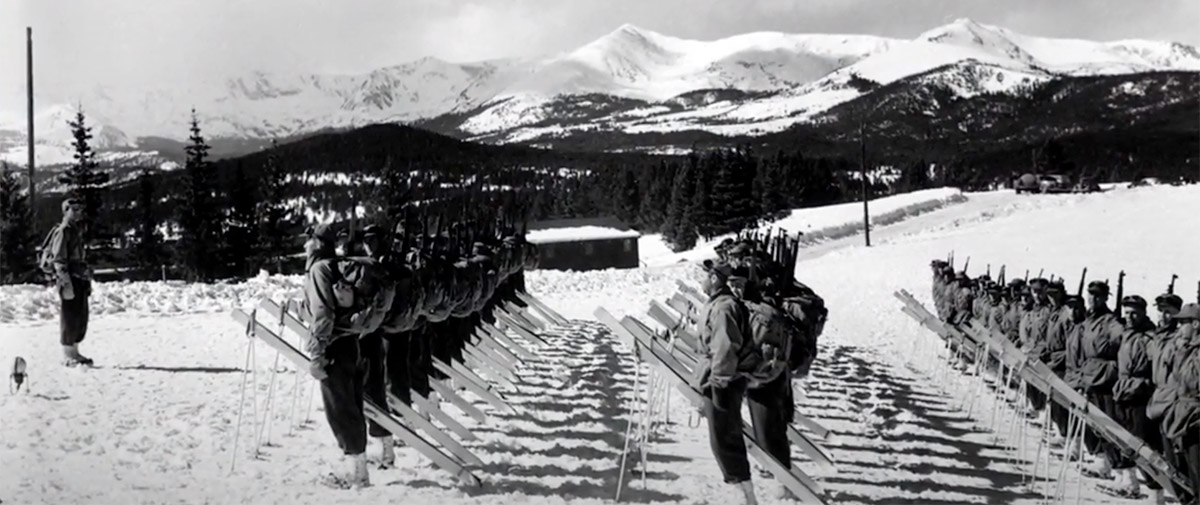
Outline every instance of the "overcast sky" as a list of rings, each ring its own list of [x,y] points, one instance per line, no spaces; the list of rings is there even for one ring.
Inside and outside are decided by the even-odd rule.
[[[359,72],[430,56],[457,62],[512,56],[533,56],[568,51],[628,23],[673,36],[709,40],[752,31],[870,34],[908,38],[962,16],[1032,35],[1108,40],[1142,38],[1200,44],[1200,0],[537,0],[0,0],[0,87],[24,92],[24,26],[34,27],[35,54],[39,84],[163,84],[189,80],[201,75],[230,76],[253,70],[289,72]]]

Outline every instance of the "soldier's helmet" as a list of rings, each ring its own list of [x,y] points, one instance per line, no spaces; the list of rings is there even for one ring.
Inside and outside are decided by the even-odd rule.
[[[1167,308],[1181,309],[1183,305],[1183,301],[1182,298],[1175,294],[1167,293],[1168,294],[1163,294],[1156,297],[1155,302],[1156,307],[1160,310]]]

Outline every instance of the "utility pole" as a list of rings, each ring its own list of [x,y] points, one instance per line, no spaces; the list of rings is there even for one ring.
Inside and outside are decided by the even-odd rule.
[[[865,118],[860,117],[859,126],[860,162],[861,195],[863,206],[863,220],[865,243],[865,247],[870,247],[870,232],[869,209],[869,202],[867,176],[866,161],[866,152],[864,132],[865,132]]]
[[[32,28],[27,26],[27,123],[28,131],[27,135],[28,149],[28,167],[29,201],[31,217],[31,222],[36,232],[37,229],[37,210],[35,180],[35,150],[34,127],[33,57],[32,40]]]

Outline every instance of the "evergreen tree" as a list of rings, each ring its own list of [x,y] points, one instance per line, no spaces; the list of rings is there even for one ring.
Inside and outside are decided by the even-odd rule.
[[[135,242],[134,257],[137,265],[145,271],[152,273],[154,269],[162,265],[167,256],[163,244],[162,236],[159,230],[160,221],[157,214],[158,200],[158,192],[155,182],[154,171],[147,167],[142,169],[138,182],[138,196],[136,204],[137,208],[138,223],[134,233]]]
[[[229,200],[223,244],[225,248],[224,260],[232,267],[235,274],[247,276],[252,275],[256,269],[262,266],[255,261],[262,256],[256,249],[260,242],[256,216],[258,203],[258,197],[255,186],[245,172],[243,162],[239,159],[235,164],[230,183],[225,192]]]
[[[219,240],[220,232],[218,219],[220,215],[214,204],[213,186],[207,154],[210,149],[202,135],[196,114],[193,108],[190,130],[189,144],[186,148],[183,199],[179,208],[179,225],[180,229],[179,250],[187,278],[194,282],[210,282],[215,278],[218,261],[214,258],[221,250]]]
[[[0,283],[7,284],[30,282],[37,277],[37,246],[28,199],[28,191],[21,188],[16,169],[11,169],[7,163],[0,162]]]
[[[293,213],[287,206],[288,195],[286,174],[279,162],[276,143],[272,140],[272,146],[267,155],[260,182],[261,199],[257,209],[258,234],[260,239],[258,252],[260,265],[274,268],[277,274],[281,268],[281,262],[284,257],[295,252],[292,237],[296,225]]]
[[[675,164],[662,161],[656,169],[647,169],[648,179],[646,192],[640,200],[640,219],[645,230],[661,230],[667,222],[667,211],[672,199],[672,188],[677,168]]]
[[[639,191],[637,175],[633,169],[626,167],[621,171],[619,188],[614,193],[616,200],[616,207],[615,212],[618,218],[627,224],[636,225],[640,205],[639,198]]]
[[[664,239],[675,252],[690,249],[695,246],[698,236],[693,214],[698,166],[696,155],[692,154],[688,157],[688,162],[679,168],[673,181],[671,198],[667,210],[667,218],[662,231]]]
[[[101,191],[109,181],[109,173],[100,170],[99,165],[95,158],[96,153],[90,145],[92,127],[86,126],[86,118],[81,108],[73,120],[68,122],[73,138],[74,164],[58,177],[58,181],[66,186],[68,198],[81,200],[84,204],[85,240],[92,240],[107,235],[102,230],[102,225],[98,219],[103,202]]]
[[[763,217],[770,218],[774,217],[779,213],[788,209],[782,192],[783,181],[781,175],[781,168],[778,164],[778,159],[765,159],[760,161],[755,182],[757,189],[757,197],[759,202],[760,212]]]
[[[695,184],[692,194],[688,216],[698,235],[707,238],[712,236],[712,227],[714,211],[714,207],[712,198],[714,173],[720,162],[715,156],[710,154],[695,158],[693,170]]]

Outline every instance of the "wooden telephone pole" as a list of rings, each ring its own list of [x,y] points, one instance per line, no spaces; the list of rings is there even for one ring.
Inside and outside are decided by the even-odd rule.
[[[27,26],[27,121],[28,131],[27,135],[28,149],[28,166],[29,202],[32,227],[37,231],[37,212],[35,174],[35,150],[34,127],[33,57],[32,40],[32,28]]]

